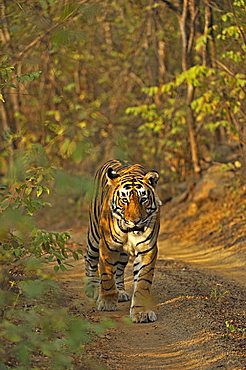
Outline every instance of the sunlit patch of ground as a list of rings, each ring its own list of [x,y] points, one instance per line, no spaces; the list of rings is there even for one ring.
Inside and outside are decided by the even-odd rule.
[[[226,327],[225,321],[233,319],[238,328],[243,328],[245,317],[246,290],[229,280],[202,269],[193,267],[189,264],[173,260],[159,259],[157,264],[153,289],[153,294],[156,301],[157,322],[146,324],[131,324],[128,319],[130,302],[120,303],[116,312],[108,312],[98,313],[95,308],[95,303],[85,298],[83,291],[83,264],[82,260],[76,262],[74,268],[57,276],[64,293],[63,302],[72,312],[83,316],[93,322],[108,319],[113,320],[115,327],[102,334],[87,346],[87,354],[89,361],[90,369],[98,369],[99,364],[108,369],[210,369],[222,368],[239,370],[244,368],[246,341],[241,335],[231,334]],[[132,265],[127,268],[126,286],[130,294],[132,290]]]
[[[157,322],[146,324],[129,324],[129,302],[120,303],[116,312],[97,313],[94,302],[85,298],[83,291],[84,268],[82,259],[76,262],[73,269],[57,275],[64,293],[63,304],[76,314],[80,315],[93,322],[109,319],[114,321],[115,327],[106,331],[98,337],[93,337],[93,341],[87,347],[86,352],[88,369],[164,369],[211,370],[216,368],[239,370],[246,368],[246,339],[245,335],[246,321],[246,275],[246,247],[244,239],[246,234],[245,212],[246,200],[239,196],[219,202],[207,202],[191,214],[189,204],[182,204],[170,210],[167,205],[162,210],[161,230],[159,240],[159,254],[152,291],[156,304]],[[86,228],[76,228],[71,231],[74,247],[80,243],[85,249]],[[131,262],[127,268],[126,287],[128,292],[132,293],[132,267]],[[226,326],[228,322],[232,324],[233,332]]]
[[[197,266],[206,267],[223,275],[235,280],[240,284],[246,286],[246,196],[242,195],[236,197],[229,194],[227,198],[216,202],[208,201],[197,210],[194,215],[190,215],[190,209],[193,203],[182,205],[171,211],[166,213],[165,206],[163,209],[164,218],[162,223],[159,241],[160,251],[159,255],[164,258],[172,258],[196,264]]]

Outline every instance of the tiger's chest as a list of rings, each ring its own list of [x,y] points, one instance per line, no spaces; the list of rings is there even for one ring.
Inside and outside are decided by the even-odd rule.
[[[139,252],[143,252],[148,249],[149,244],[151,241],[151,237],[152,231],[149,227],[145,232],[129,232],[127,236],[126,242],[123,246],[123,250],[127,252],[129,255],[134,256]]]
[[[110,249],[121,251],[125,251],[127,253],[132,256],[136,256],[140,252],[145,252],[150,248],[150,244],[152,244],[156,241],[157,233],[155,232],[157,221],[154,217],[151,223],[141,231],[131,231],[127,232],[122,230],[117,220],[118,219],[114,219],[111,225],[110,232],[103,235]]]

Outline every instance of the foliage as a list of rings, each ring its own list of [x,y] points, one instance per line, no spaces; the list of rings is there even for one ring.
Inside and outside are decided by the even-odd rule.
[[[4,98],[2,94],[2,89],[5,87],[9,87],[13,86],[11,80],[14,68],[14,67],[9,65],[8,58],[6,55],[2,57],[0,61],[0,100],[3,102],[5,102]]]
[[[217,300],[221,300],[226,297],[229,293],[229,291],[221,289],[217,287],[215,287],[211,289],[210,296],[211,298]]]
[[[97,325],[91,324],[85,319],[71,315],[67,310],[58,306],[60,294],[59,286],[39,269],[41,263],[36,259],[29,260],[25,261],[25,274],[30,276],[30,271],[36,271],[40,275],[35,278],[17,281],[10,281],[9,286],[7,290],[0,289],[0,307],[1,313],[0,336],[2,345],[1,348],[1,358],[0,363],[1,369],[14,368],[18,369],[35,368],[39,368],[39,363],[41,363],[41,367],[60,369],[74,368],[74,356],[81,356],[84,350],[84,346],[88,341],[92,332],[100,332],[106,327],[112,326],[111,321],[105,321]]]
[[[54,271],[65,271],[68,267],[72,267],[71,259],[78,260],[83,252],[79,249],[73,250],[66,245],[71,236],[66,232],[52,232],[38,229],[34,220],[35,214],[42,208],[50,204],[47,200],[54,183],[54,168],[50,166],[47,156],[40,145],[34,145],[27,151],[19,151],[0,190],[0,264],[1,268],[0,279],[0,313],[1,317],[0,332],[2,348],[0,367],[4,369],[9,366],[20,369],[33,368],[41,361],[48,367],[56,369],[64,369],[72,366],[74,357],[80,354],[89,338],[89,331],[102,329],[102,324],[98,327],[91,325],[86,320],[73,316],[65,309],[58,307],[60,293],[59,288],[52,275],[48,271],[47,263],[53,262]]]
[[[147,167],[159,170],[163,187],[174,180],[184,181],[194,172],[192,155],[191,132],[199,150],[198,159],[204,167],[208,161],[216,159],[216,147],[229,146],[246,159],[245,101],[245,0],[195,2],[196,22],[187,21],[185,31],[194,24],[188,49],[181,44],[180,14],[184,11],[185,2],[178,2],[177,8],[167,1],[142,0],[138,3],[130,1],[52,0],[21,0],[1,2],[2,26],[0,30],[0,44],[2,52],[0,63],[0,263],[4,268],[1,277],[1,304],[4,320],[0,333],[6,345],[13,365],[25,368],[34,362],[33,354],[47,358],[47,364],[54,353],[54,368],[70,367],[71,361],[69,351],[75,353],[73,340],[83,347],[87,323],[72,318],[64,311],[58,311],[62,321],[57,320],[55,311],[37,302],[44,294],[51,295],[57,290],[51,278],[43,273],[40,263],[53,263],[53,270],[61,272],[69,268],[73,259],[77,260],[82,253],[68,248],[69,233],[39,229],[34,219],[43,212],[47,218],[48,206],[52,212],[52,195],[63,198],[63,218],[70,202],[77,207],[76,216],[88,206],[88,195],[92,192],[91,178],[100,163],[114,157],[142,163]],[[206,11],[212,12],[210,27],[206,31]],[[183,67],[183,52],[189,52],[187,68]],[[72,326],[80,328],[81,336]],[[13,273],[22,278],[16,280]],[[50,333],[46,330],[50,321]],[[27,306],[28,299],[34,302]]]
[[[11,15],[3,30],[2,44],[5,55],[1,63],[1,90],[5,113],[11,119],[5,124],[3,139],[25,150],[33,143],[40,143],[55,166],[65,167],[72,166],[76,172],[94,174],[97,163],[117,155],[134,162],[139,158],[150,167],[157,167],[164,174],[183,179],[192,167],[188,140],[187,117],[186,85],[190,84],[196,89],[191,104],[201,159],[210,150],[212,157],[216,139],[230,145],[238,135],[244,120],[245,77],[243,67],[245,60],[245,39],[244,34],[245,14],[243,1],[224,1],[212,7],[213,23],[208,33],[200,31],[205,27],[203,2],[197,9],[198,15],[192,51],[193,61],[187,70],[182,70],[179,22],[176,14],[159,2],[141,0],[140,7],[130,2],[108,0],[104,2],[86,1],[76,4],[72,1],[43,1],[37,0],[33,3],[24,0],[20,3],[10,2],[3,9],[6,16]],[[0,170],[6,174],[9,158],[9,147],[4,146]],[[209,65],[203,61],[205,53],[212,60]],[[12,55],[12,46],[16,44],[15,59]],[[215,50],[213,58],[209,50],[213,46]],[[183,12],[181,1],[179,12]]]
[[[242,141],[240,136],[245,120],[245,109],[244,105],[246,76],[242,67],[245,63],[245,41],[243,27],[245,21],[244,2],[233,1],[232,11],[226,11],[221,14],[215,14],[217,23],[213,24],[214,44],[217,49],[217,59],[213,61],[213,66],[205,65],[198,54],[194,65],[178,73],[169,81],[158,86],[145,87],[141,90],[148,96],[149,103],[127,108],[126,113],[140,118],[142,122],[138,128],[139,137],[147,137],[146,152],[152,152],[148,143],[150,138],[149,133],[158,137],[158,147],[161,148],[160,152],[164,155],[163,159],[171,170],[176,165],[176,172],[178,172],[177,163],[180,169],[180,156],[186,160],[187,144],[188,137],[186,123],[188,111],[191,107],[194,118],[196,134],[200,137],[200,149],[202,153],[204,144],[208,147],[213,143],[215,134],[226,132],[233,140],[237,137],[238,142]],[[184,93],[185,85],[193,86],[195,93],[190,105],[187,105],[186,97]],[[207,42],[212,40],[211,35],[206,40],[203,35],[197,39],[195,49],[197,53]]]
[[[235,336],[238,336],[244,338],[246,337],[246,328],[239,325],[234,322],[234,320],[226,320],[225,324],[229,334],[231,334]]]

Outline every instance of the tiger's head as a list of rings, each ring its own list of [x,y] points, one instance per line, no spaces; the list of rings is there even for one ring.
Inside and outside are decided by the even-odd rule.
[[[145,228],[149,223],[153,215],[159,211],[159,207],[161,203],[156,193],[155,188],[159,178],[159,175],[157,171],[151,171],[144,175],[140,174],[133,176],[129,173],[121,175],[119,174],[110,167],[107,172],[108,182],[111,189],[110,194],[111,194],[109,202],[113,217],[121,221],[121,224],[126,231],[135,231],[139,232],[144,231]]]

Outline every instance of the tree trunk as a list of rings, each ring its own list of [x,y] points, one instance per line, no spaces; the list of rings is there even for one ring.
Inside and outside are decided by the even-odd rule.
[[[164,84],[165,82],[165,78],[167,70],[166,65],[166,46],[164,41],[160,40],[159,39],[158,46],[158,51],[159,69],[159,84]]]
[[[193,55],[192,57],[195,32],[195,23],[197,12],[194,0],[183,0],[183,6],[182,13],[179,17],[179,23],[181,35],[182,45],[182,70],[185,71],[190,68],[193,64]],[[195,90],[194,86],[188,83],[187,82],[186,89],[186,101],[188,110],[187,111],[187,121],[188,133],[190,145],[191,153],[191,157],[194,173],[199,176],[201,172],[199,150],[199,148],[196,131],[196,122],[193,110],[192,109],[191,104],[194,98]]]
[[[2,102],[0,102],[1,118],[1,124],[2,128],[1,132],[5,132],[9,130],[9,128],[8,124],[7,115],[4,103]]]
[[[246,123],[242,123],[241,132],[241,148],[242,166],[242,172],[241,170],[242,175],[242,179],[244,184],[246,185]]]
[[[187,104],[188,108],[187,121],[189,138],[193,167],[195,174],[199,176],[199,175],[201,171],[199,154],[199,150],[197,136],[196,130],[194,113],[191,107],[191,104],[194,98],[194,94],[195,90],[193,85],[187,84]]]
[[[15,89],[11,87],[7,89],[6,87],[5,96],[6,102],[4,103],[5,105],[1,111],[1,114],[3,122],[3,128],[10,129],[13,134],[16,134],[18,131],[16,116],[19,111],[20,105],[19,89],[17,85],[17,88]],[[1,31],[1,36],[4,52],[6,49],[8,53],[10,50],[13,55],[14,53],[14,49],[11,43],[11,39],[9,29],[7,9],[7,4],[6,0],[3,0],[0,5],[1,16],[3,20],[3,25]],[[13,149],[17,149],[17,142],[15,138],[12,143]]]
[[[211,31],[212,21],[212,12],[208,0],[205,0],[205,7],[204,26],[204,30],[203,34],[205,38],[205,44],[203,47],[203,51],[202,55],[203,65],[211,67],[212,63],[210,51],[210,42],[209,40]]]

